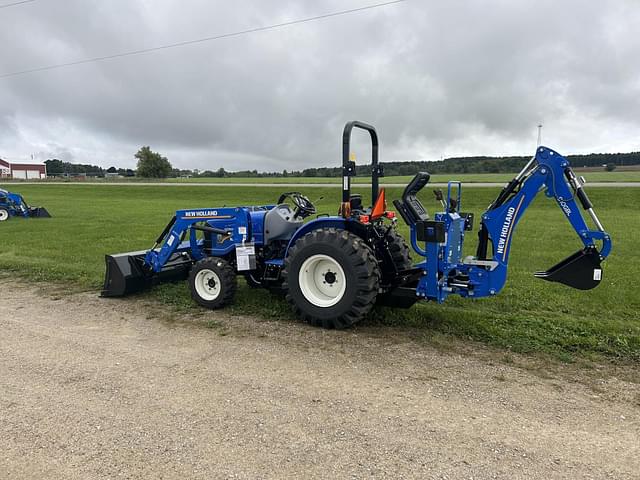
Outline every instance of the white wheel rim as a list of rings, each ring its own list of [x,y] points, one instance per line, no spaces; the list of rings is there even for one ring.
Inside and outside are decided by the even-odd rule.
[[[9,217],[9,215],[7,211],[3,209],[4,210],[0,210],[0,221],[4,221],[8,219]]]
[[[221,289],[220,277],[213,271],[208,269],[204,269],[199,271],[196,275],[194,283],[197,294],[205,301],[213,301],[220,295]]]
[[[321,254],[311,256],[305,260],[299,272],[299,285],[303,295],[309,302],[318,307],[326,308],[337,304],[344,296],[346,289],[346,281],[344,272],[341,266],[334,258]]]

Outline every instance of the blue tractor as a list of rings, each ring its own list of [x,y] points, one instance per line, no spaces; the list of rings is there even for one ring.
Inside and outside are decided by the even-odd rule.
[[[39,217],[52,217],[44,207],[33,207],[29,206],[20,194],[10,192],[6,190],[0,189],[0,222],[6,221],[13,217],[17,216],[26,218]]]
[[[475,255],[463,256],[463,238],[473,227],[474,215],[461,211],[461,182],[449,182],[446,196],[440,191],[435,192],[443,210],[430,218],[417,195],[429,183],[429,173],[418,173],[394,203],[397,211],[410,228],[410,245],[421,260],[413,264],[407,243],[396,231],[396,212],[387,210],[384,190],[379,190],[379,179],[384,174],[378,159],[378,136],[374,127],[354,120],[346,125],[343,134],[342,201],[337,215],[317,215],[314,204],[300,192],[286,192],[272,205],[178,210],[150,250],[106,256],[106,273],[103,296],[123,296],[166,280],[187,279],[193,299],[202,306],[215,309],[233,302],[238,275],[243,275],[251,286],[282,292],[297,314],[311,324],[328,328],[346,328],[358,322],[377,304],[407,308],[420,300],[443,302],[450,295],[477,298],[495,296],[505,286],[511,244],[517,224],[534,197],[541,192],[554,199],[577,234],[582,247],[577,252],[548,270],[534,274],[539,278],[585,290],[593,288],[603,279],[601,263],[611,251],[611,240],[596,215],[583,187],[583,181],[574,174],[566,158],[549,148],[541,147],[518,175],[508,183],[479,219],[479,245]],[[372,145],[372,207],[364,207],[361,195],[351,193],[351,180],[356,172],[355,163],[350,160],[350,140],[353,128],[363,129],[370,134]],[[590,216],[595,228],[588,228],[578,206],[578,202]]]

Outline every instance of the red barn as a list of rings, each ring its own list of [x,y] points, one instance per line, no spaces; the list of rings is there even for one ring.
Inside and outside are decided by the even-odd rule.
[[[0,159],[0,177],[4,178],[21,179],[25,180],[32,179],[42,179],[46,178],[46,165],[37,163],[11,163],[5,160]]]

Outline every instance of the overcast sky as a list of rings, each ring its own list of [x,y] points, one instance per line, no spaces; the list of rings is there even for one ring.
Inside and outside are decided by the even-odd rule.
[[[375,125],[381,138],[381,161],[431,159],[452,156],[530,154],[535,147],[538,123],[543,122],[543,143],[564,153],[640,151],[640,1],[562,0],[447,1],[409,0],[403,3],[293,26],[152,53],[0,79],[0,156],[12,160],[58,158],[72,162],[133,167],[136,149],[145,144],[166,155],[179,168],[276,170],[339,165],[342,127],[347,120],[358,119]],[[250,0],[41,0],[0,10],[0,74],[211,36],[373,4],[380,0],[326,0],[320,1]],[[355,136],[358,159],[364,162],[369,155],[364,135]]]

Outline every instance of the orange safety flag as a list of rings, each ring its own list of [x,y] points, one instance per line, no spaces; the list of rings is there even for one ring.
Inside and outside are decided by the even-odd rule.
[[[386,208],[385,191],[383,188],[379,193],[378,197],[374,206],[373,207],[371,215],[371,220],[377,219],[385,214]]]

